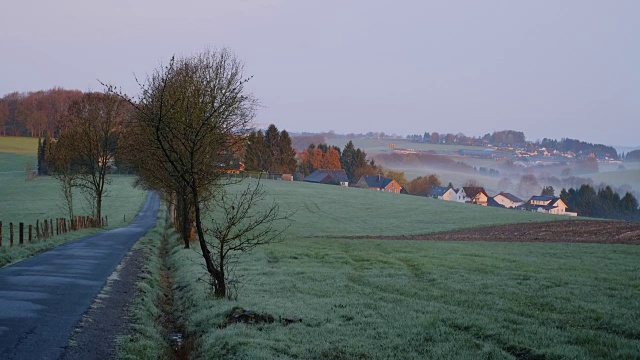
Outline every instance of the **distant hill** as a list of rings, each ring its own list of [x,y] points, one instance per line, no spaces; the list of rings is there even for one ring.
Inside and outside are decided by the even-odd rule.
[[[635,150],[640,150],[640,146],[614,146],[614,147],[618,152],[620,154],[625,153],[625,154]]]
[[[629,151],[625,156],[625,161],[632,162],[640,162],[640,150]]]

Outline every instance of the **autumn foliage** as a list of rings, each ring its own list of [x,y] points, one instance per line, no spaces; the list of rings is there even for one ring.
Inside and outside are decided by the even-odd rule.
[[[47,134],[53,137],[57,136],[57,132],[62,119],[67,113],[69,105],[75,101],[81,99],[83,93],[76,90],[67,90],[59,88],[55,88],[49,90],[23,93],[15,92],[6,95],[0,99],[0,135],[43,137]]]

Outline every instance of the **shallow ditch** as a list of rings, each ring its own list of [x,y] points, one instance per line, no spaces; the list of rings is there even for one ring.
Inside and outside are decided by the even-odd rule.
[[[186,333],[183,326],[176,315],[176,310],[174,306],[174,299],[173,280],[170,269],[168,265],[168,259],[169,249],[168,238],[166,235],[167,231],[166,228],[162,238],[160,253],[161,264],[160,279],[160,283],[162,294],[160,301],[159,307],[162,313],[161,320],[162,325],[169,337],[168,342],[170,343],[172,351],[171,358],[174,359],[184,360],[188,359],[191,352],[192,343]]]

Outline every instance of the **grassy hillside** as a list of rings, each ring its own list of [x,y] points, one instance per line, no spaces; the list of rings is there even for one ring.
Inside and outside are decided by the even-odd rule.
[[[37,219],[65,217],[66,215],[61,198],[58,181],[50,177],[38,177],[27,182],[22,174],[0,174],[0,181],[3,185],[0,189],[0,220],[3,224],[6,235],[6,228],[10,222],[16,223],[21,222],[34,224]],[[103,213],[109,217],[111,227],[122,226],[125,217],[129,219],[133,218],[145,200],[147,192],[132,187],[133,177],[127,176],[113,176],[111,185],[107,186],[108,196],[103,199]],[[74,199],[74,212],[78,215],[89,215],[90,213],[81,194],[77,192]]]
[[[193,282],[195,274],[204,274],[196,253],[175,248],[174,263],[179,270],[179,284],[190,291],[180,300],[188,306],[188,329],[199,336],[197,358],[204,359],[210,354],[221,354],[220,358],[268,359],[276,358],[345,359],[474,359],[483,358],[506,359],[544,359],[635,358],[640,356],[640,310],[636,304],[640,293],[640,281],[636,275],[640,251],[639,247],[568,244],[463,243],[449,242],[356,241],[318,239],[301,241],[293,241],[262,248],[242,259],[236,271],[242,276],[239,299],[235,301],[216,301],[207,296],[207,287]],[[236,306],[279,317],[303,319],[301,323],[284,326],[278,322],[265,325],[233,325],[223,329],[218,328],[227,313]]]
[[[37,165],[37,138],[15,137],[0,136],[0,174],[5,173],[21,173],[25,176],[25,170],[28,163],[35,169]]]
[[[297,182],[275,181],[263,181],[270,200],[279,201],[282,210],[292,213],[292,226],[289,230],[289,235],[298,238],[362,235],[391,235],[418,234],[485,225],[537,221],[561,220],[566,218],[553,215],[533,213],[450,202],[430,198],[379,192],[362,189]],[[242,186],[255,183],[255,180],[247,180]]]
[[[640,356],[640,279],[637,275],[640,250],[637,246],[570,244],[348,240],[339,237],[356,234],[408,234],[459,228],[477,225],[565,218],[445,202],[430,199],[321,185],[267,181],[264,188],[282,207],[294,212],[292,225],[284,242],[262,247],[241,258],[236,268],[238,299],[233,301],[212,299],[205,284],[193,280],[205,274],[199,254],[176,245],[171,255],[171,267],[175,269],[178,311],[185,314],[186,329],[195,344],[193,358],[204,359],[214,354],[220,358],[269,359],[275,358],[350,359],[400,358],[405,359],[467,359],[636,358]],[[238,324],[220,328],[226,316],[236,306],[274,316],[275,323],[255,325]],[[280,318],[301,318],[301,322],[284,326]]]

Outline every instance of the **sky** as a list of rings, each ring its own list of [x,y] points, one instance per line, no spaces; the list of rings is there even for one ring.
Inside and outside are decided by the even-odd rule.
[[[401,135],[435,132],[480,136],[498,130],[511,129],[524,132],[528,140],[566,137],[610,145],[640,146],[640,0],[435,1],[308,0],[193,0],[173,1],[155,0],[105,1],[69,0],[23,0],[6,2],[0,7],[0,96],[15,91],[26,92],[58,87],[83,90],[103,90],[100,81],[117,85],[130,96],[139,93],[136,77],[140,80],[174,56],[189,56],[209,49],[230,48],[245,64],[245,74],[254,76],[247,87],[261,102],[255,122],[272,123],[291,132],[333,130],[339,133],[379,131]]]

